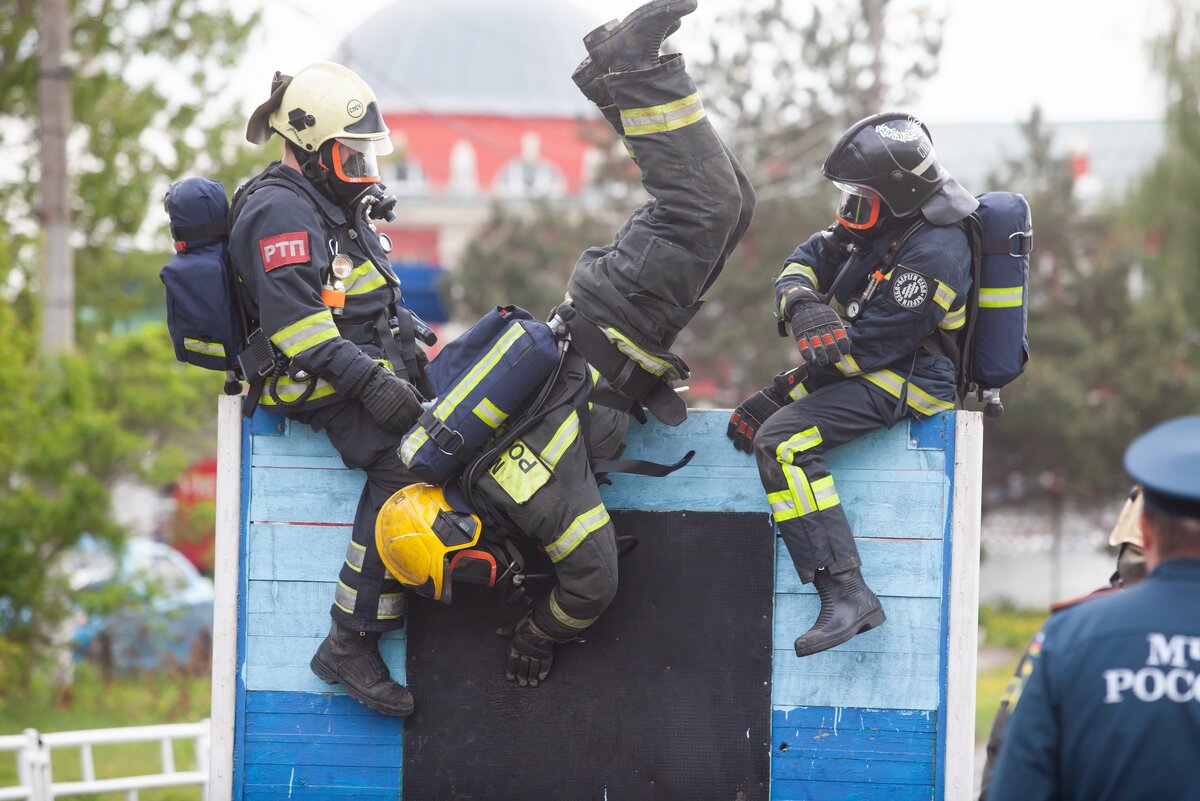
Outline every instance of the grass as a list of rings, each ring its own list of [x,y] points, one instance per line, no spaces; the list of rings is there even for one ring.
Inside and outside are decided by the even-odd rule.
[[[975,737],[977,743],[986,742],[1002,696],[1026,646],[1049,615],[1045,612],[1018,610],[1008,606],[996,607],[982,606],[979,613],[981,632],[981,645],[1004,649],[1010,652],[1010,658],[1000,664],[982,671],[977,675]]]
[[[0,697],[0,734],[18,734],[28,727],[47,732],[198,721],[210,715],[210,677],[170,673],[104,678],[93,664],[77,664],[74,681],[68,688],[54,689],[38,676],[28,689]],[[94,761],[97,779],[162,772],[159,742],[94,747]],[[75,781],[82,777],[78,748],[66,748],[53,751],[54,781]],[[200,798],[199,786],[141,791],[138,797],[144,801],[195,801]],[[174,748],[176,770],[195,769],[195,755],[191,742],[176,742]],[[0,754],[0,788],[15,785],[17,780],[14,754]],[[123,801],[125,794],[75,797],[108,801]]]

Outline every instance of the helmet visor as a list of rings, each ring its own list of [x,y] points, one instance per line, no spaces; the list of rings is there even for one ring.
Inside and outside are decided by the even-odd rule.
[[[332,159],[335,174],[339,180],[349,183],[371,183],[379,181],[379,175],[377,156],[385,155],[393,150],[390,140],[386,138],[372,139],[355,139],[338,137],[334,142],[332,149]]]
[[[835,215],[837,221],[846,228],[860,230],[871,228],[879,219],[881,204],[880,196],[875,192],[866,188],[838,182],[833,182],[842,192]]]

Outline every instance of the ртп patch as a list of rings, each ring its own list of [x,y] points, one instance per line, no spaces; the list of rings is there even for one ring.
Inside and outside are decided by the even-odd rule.
[[[932,295],[931,288],[933,281],[925,275],[905,267],[899,267],[892,281],[891,297],[894,302],[903,308],[917,313],[922,311],[930,300]]]
[[[262,260],[265,272],[269,272],[281,266],[306,263],[310,261],[309,241],[308,232],[292,232],[261,239],[259,243]]]

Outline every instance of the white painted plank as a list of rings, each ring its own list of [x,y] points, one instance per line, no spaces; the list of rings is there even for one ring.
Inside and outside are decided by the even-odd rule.
[[[983,439],[982,415],[978,412],[958,412],[955,417],[954,466],[954,495],[951,534],[951,553],[947,658],[945,799],[966,798],[974,791],[974,734],[979,584],[980,528]]]
[[[239,539],[241,492],[242,421],[240,396],[221,396],[218,401],[218,454],[214,559],[215,570],[212,647],[211,734],[208,783],[210,801],[230,801],[232,794],[236,685],[237,621]]]

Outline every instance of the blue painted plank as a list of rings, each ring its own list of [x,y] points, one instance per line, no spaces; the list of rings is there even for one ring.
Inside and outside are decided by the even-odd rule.
[[[315,637],[251,636],[246,638],[246,661],[243,669],[246,690],[306,693],[344,693],[339,685],[328,685],[311,673],[309,663],[324,635]],[[379,650],[393,677],[402,684],[406,678],[405,664],[406,642],[403,638],[403,632],[388,632],[381,641]]]
[[[923,755],[896,759],[883,755],[866,753],[835,758],[821,751],[819,747],[811,749],[801,758],[799,749],[795,749],[795,759],[791,747],[785,754],[773,754],[771,774],[774,781],[841,782],[852,782],[872,785],[893,784],[916,786],[928,789],[932,787],[934,774],[934,736],[928,735],[928,747]]]
[[[772,689],[772,705],[778,707],[817,705],[826,706],[846,706],[922,710],[936,709],[939,696],[939,654],[874,653],[832,650],[797,659],[790,643],[785,650],[775,650],[773,654]]]
[[[360,766],[353,770],[346,770],[337,766],[298,764],[251,764],[247,766],[247,784],[263,786],[305,787],[311,790],[316,787],[336,787],[395,792],[399,789],[401,766],[399,762],[390,766]]]
[[[365,473],[345,469],[333,470],[311,470],[299,468],[255,468],[252,473],[253,487],[249,522],[352,524],[365,479]]]
[[[776,731],[829,730],[836,732],[853,730],[897,732],[922,732],[931,733],[936,730],[936,713],[926,710],[846,707],[802,706],[787,708],[775,708],[772,714],[773,726]]]
[[[288,423],[285,417],[281,414],[269,412],[260,407],[255,412],[248,425],[244,423],[244,427],[255,439],[281,436],[286,432]],[[249,449],[243,452],[248,453]]]
[[[247,633],[252,637],[323,637],[330,629],[330,610],[334,597],[336,581],[315,582],[263,581],[249,581],[247,593]],[[403,639],[405,634],[401,631],[391,636]],[[336,580],[336,570],[325,576]]]
[[[357,717],[365,719],[357,723],[351,721],[340,721],[327,723],[332,726],[355,725],[370,725],[391,720],[372,711],[345,695],[332,695],[326,692],[317,693],[256,691],[246,693],[246,709],[248,714],[296,715],[300,716],[315,715],[324,718],[334,716]]]
[[[399,735],[400,731],[388,716],[377,714],[363,707],[364,714],[359,716],[277,713],[262,712],[248,715],[247,724],[247,739],[276,739],[301,736],[317,739],[337,741],[378,740]],[[346,696],[335,696],[350,699]],[[386,722],[378,722],[380,718]]]
[[[943,412],[919,422],[914,422],[910,424],[911,447],[927,449],[945,450],[949,442],[953,439],[955,422],[954,412]]]
[[[352,744],[330,743],[314,739],[305,741],[272,742],[268,741],[248,743],[243,758],[247,766],[256,764],[297,765],[340,767],[350,773],[361,767],[377,767],[401,764],[402,745],[399,739],[392,743],[358,743]]]
[[[940,651],[939,631],[940,599],[933,598],[882,597],[887,620],[882,626],[859,635],[832,650],[846,652],[881,652],[937,655]],[[781,594],[776,595],[774,626],[774,648],[778,650],[792,648],[796,637],[808,630],[816,619],[819,611],[819,598],[814,594]],[[858,706],[876,706],[871,704],[858,704]]]
[[[312,526],[277,524],[252,524],[249,533],[248,577],[250,581],[263,580],[302,581],[336,581],[352,532],[352,525]]]
[[[773,780],[771,787],[771,801],[932,801],[934,788],[903,784],[865,784],[849,782],[822,782]]]
[[[247,785],[245,792],[241,797],[242,801],[279,801],[283,799],[290,801],[320,801],[331,797],[343,798],[391,799],[395,801],[401,801],[401,792],[399,788],[395,790],[318,786],[310,787],[296,784],[290,785],[267,785]]]
[[[869,586],[880,596],[928,597],[940,597],[942,592],[942,543],[937,540],[923,540],[871,539],[855,538],[863,563],[862,572]],[[815,593],[814,584],[801,584],[785,545],[780,542],[776,554],[775,593]]]

